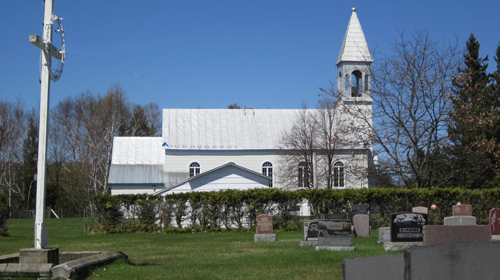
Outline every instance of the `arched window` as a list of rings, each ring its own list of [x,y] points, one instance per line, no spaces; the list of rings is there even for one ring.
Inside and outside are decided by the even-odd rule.
[[[262,174],[266,176],[271,177],[271,179],[269,187],[273,187],[272,186],[273,168],[272,163],[268,162],[265,162],[262,166]]]
[[[309,169],[308,165],[304,162],[300,162],[298,166],[298,187],[301,188],[308,188],[309,186]]]
[[[201,168],[199,163],[195,162],[194,162],[190,164],[189,169],[189,176],[192,177],[197,175],[200,174]]]
[[[333,179],[334,177],[333,187],[336,187],[341,188],[345,187],[344,165],[342,162],[341,162],[335,162],[333,168],[334,174]]]
[[[354,80],[353,85],[351,88],[351,95],[352,97],[356,97],[361,96],[362,78],[362,74],[359,70],[355,70],[352,74],[353,74],[355,81]]]

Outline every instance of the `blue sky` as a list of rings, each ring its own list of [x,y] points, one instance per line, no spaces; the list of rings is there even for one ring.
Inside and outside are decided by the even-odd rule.
[[[111,85],[119,83],[131,102],[139,104],[155,102],[162,108],[225,108],[232,103],[255,108],[300,108],[303,101],[313,108],[318,100],[319,87],[328,87],[336,75],[335,63],[351,13],[351,8],[355,6],[370,48],[380,52],[390,53],[392,42],[399,37],[399,31],[429,30],[431,37],[436,40],[457,38],[463,48],[470,33],[474,33],[481,44],[481,56],[489,55],[491,64],[495,50],[500,40],[500,0],[481,1],[476,7],[469,1],[448,1],[409,0],[393,1],[279,0],[191,0],[180,1],[160,0],[83,1],[55,0],[54,13],[62,17],[66,36],[67,57],[63,75],[59,81],[51,84],[51,107],[66,96],[73,96],[85,91],[104,94]],[[0,13],[2,36],[0,63],[0,100],[11,101],[21,98],[28,107],[38,106],[40,93],[40,50],[28,42],[28,34],[42,35],[43,0],[13,0],[2,2]]]

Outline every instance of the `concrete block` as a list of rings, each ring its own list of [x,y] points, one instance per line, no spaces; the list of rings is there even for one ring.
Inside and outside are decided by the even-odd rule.
[[[387,251],[395,251],[406,250],[413,246],[422,246],[424,245],[423,242],[384,242],[384,250]]]
[[[405,264],[403,254],[397,255],[384,255],[372,257],[347,258],[343,260],[342,266],[343,270],[344,280],[357,280],[361,279],[380,280],[400,280],[404,279],[404,266]]]
[[[51,263],[55,265],[59,264],[59,252],[58,248],[42,249],[28,248],[26,249],[21,249],[19,255],[19,263],[36,264]]]
[[[438,244],[444,244],[462,242],[487,242],[491,241],[491,232],[489,226],[443,226],[425,225],[424,228],[424,245],[428,246]]]
[[[7,263],[0,263],[0,277],[6,276],[5,274],[5,270],[7,266]]]
[[[273,242],[277,240],[276,235],[274,234],[255,234],[254,237],[254,242]]]
[[[84,272],[93,267],[104,264],[115,259],[124,257],[126,258],[127,256],[120,252],[109,252],[103,251],[102,254],[95,255],[90,255],[90,256],[71,261],[52,267],[51,272],[53,277],[59,277],[67,279],[71,278]]]
[[[472,216],[453,216],[451,217],[445,217],[444,220],[444,225],[476,225],[476,217]]]
[[[316,246],[315,249],[317,251],[322,250],[339,251],[354,251],[355,249],[355,247],[353,246]]]
[[[33,277],[33,275],[29,275],[28,271],[30,264],[26,263],[19,263],[16,273],[17,276],[20,277]]]
[[[15,277],[17,276],[17,272],[19,264],[15,263],[9,263],[5,269],[5,276],[8,277]]]
[[[500,241],[500,235],[492,235],[491,238],[492,236],[492,241]]]
[[[500,267],[497,260],[500,259],[500,243],[494,242],[472,242],[470,243],[459,243],[417,247],[413,247],[404,253],[405,263],[405,279],[417,280],[430,279],[450,280],[487,279],[498,279],[500,272]]]
[[[51,269],[53,265],[51,264],[42,264],[39,266],[39,270],[38,272],[40,277],[50,277],[51,275]]]
[[[380,228],[379,229],[379,238],[378,243],[390,242],[392,240],[390,240],[391,238],[390,227],[382,227]]]
[[[336,237],[330,237],[324,238],[320,237],[318,241],[318,246],[351,246],[352,244],[352,237],[350,236],[344,237],[338,236],[334,236]]]

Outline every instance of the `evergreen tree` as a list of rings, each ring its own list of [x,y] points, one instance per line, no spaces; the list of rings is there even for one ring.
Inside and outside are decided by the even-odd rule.
[[[459,186],[473,188],[483,187],[497,180],[498,172],[498,161],[500,157],[498,143],[500,143],[495,131],[499,122],[498,99],[492,86],[492,75],[487,73],[488,57],[480,58],[479,53],[480,45],[472,33],[466,45],[466,50],[464,54],[464,65],[458,69],[459,74],[453,79],[454,93],[453,102],[454,108],[451,114],[451,123],[448,130],[453,145],[450,152],[452,169],[455,179],[453,183]]]
[[[25,138],[23,142],[22,158],[23,158],[22,166],[20,170],[21,173],[20,176],[22,182],[22,186],[24,202],[23,209],[30,210],[35,209],[36,185],[35,175],[37,174],[37,167],[38,145],[38,124],[34,117],[34,113],[31,113],[27,119],[28,124],[27,125],[28,130]]]

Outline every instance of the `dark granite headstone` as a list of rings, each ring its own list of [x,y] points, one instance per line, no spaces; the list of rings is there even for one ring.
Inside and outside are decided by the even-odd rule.
[[[491,235],[500,235],[500,209],[498,208],[494,208],[490,210],[489,218],[489,222],[491,233]]]
[[[318,239],[319,226],[319,222],[316,220],[312,220],[314,221],[305,221],[303,222],[304,226],[303,237],[303,241],[317,241]]]
[[[428,218],[428,214],[416,213],[395,213],[391,215],[391,242],[412,242],[414,241],[419,242],[423,241],[423,226],[427,224]]]
[[[352,246],[352,238],[351,225],[350,221],[346,220],[320,220],[318,224],[319,225],[318,240],[318,246]]]
[[[452,216],[472,216],[472,206],[470,205],[462,204],[460,205],[453,205],[452,208]]]
[[[367,204],[363,204],[361,205],[352,205],[351,207],[352,211],[352,215],[363,214],[368,214],[369,205]]]
[[[369,213],[371,214],[375,214],[380,213],[380,208],[377,204],[373,203],[370,203],[369,208]]]
[[[257,222],[256,234],[273,234],[273,219],[272,215],[264,214],[262,215],[258,215],[256,220]]]

